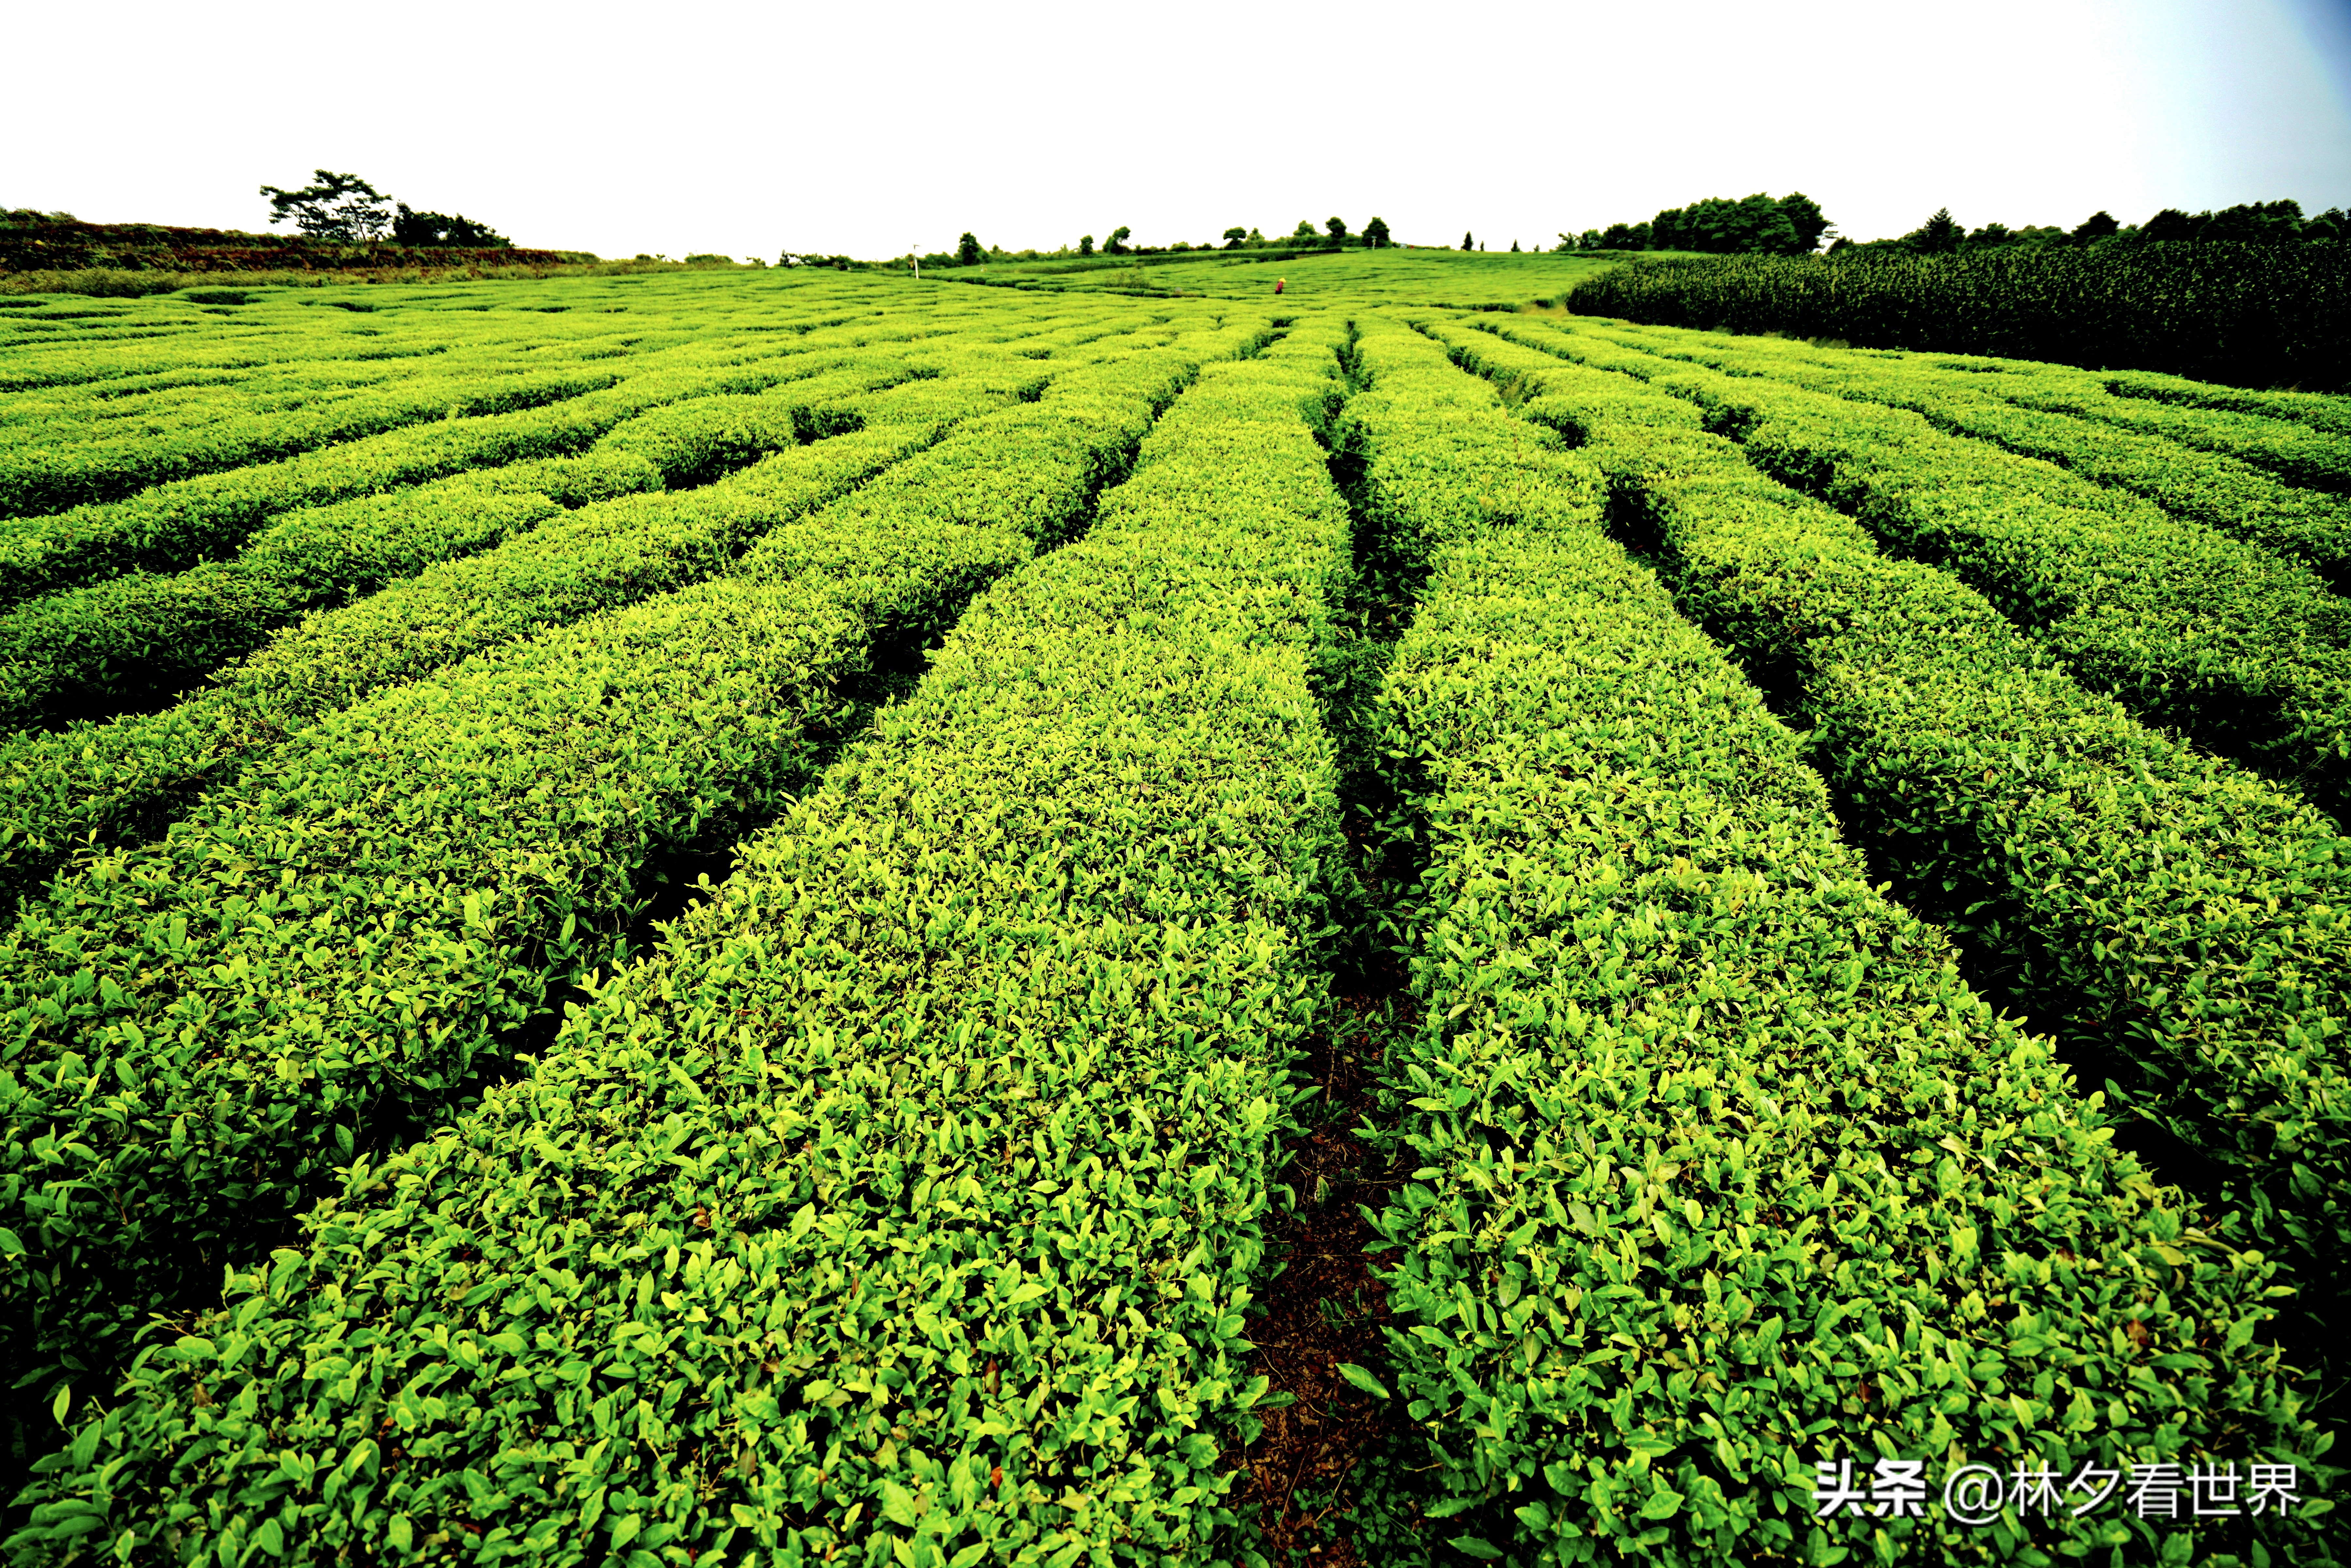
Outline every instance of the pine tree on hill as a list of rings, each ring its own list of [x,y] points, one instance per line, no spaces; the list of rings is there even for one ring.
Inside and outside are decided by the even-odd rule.
[[[1947,206],[1937,210],[1922,227],[1908,237],[1914,249],[1926,254],[1948,254],[1958,251],[1966,231],[1952,216]]]

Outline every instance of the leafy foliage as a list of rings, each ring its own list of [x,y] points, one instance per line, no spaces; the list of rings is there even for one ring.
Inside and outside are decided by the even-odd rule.
[[[1198,1554],[1234,1533],[1217,1443],[1265,1392],[1238,1364],[1272,1144],[1287,1121],[1287,1056],[1322,1009],[1316,955],[1338,835],[1331,760],[1306,683],[1329,588],[1344,569],[1348,523],[1304,421],[1328,387],[1329,339],[1290,360],[1210,372],[1171,413],[1083,539],[1002,581],[963,619],[925,686],[746,852],[726,891],[686,919],[662,953],[601,985],[539,1066],[391,1165],[360,1165],[295,1250],[237,1280],[227,1312],[141,1354],[126,1405],[86,1424],[19,1551],[67,1545],[67,1500],[152,1538],[168,1518],[214,1552],[267,1538],[314,1562],[360,1541],[404,1552],[494,1529],[563,1563],[631,1551],[821,1555],[848,1541],[899,1542],[939,1559],[1076,1555],[1115,1531],[1152,1552]],[[830,565],[746,561],[746,579],[813,594],[870,595],[951,543],[1015,542],[1048,520],[1001,494],[999,469],[958,496],[959,518],[892,514],[892,528],[833,545]],[[1141,355],[1088,400],[1057,388],[1028,420],[1133,419],[1119,392],[1187,371],[1170,356]],[[508,1376],[543,1342],[579,1373]],[[365,1343],[343,1326],[354,1290],[382,1310]],[[1021,986],[998,985],[1005,943],[1032,953]],[[298,1490],[272,1456],[289,1448],[315,1462]]]
[[[391,201],[357,175],[319,169],[314,172],[314,183],[294,191],[265,184],[259,193],[270,200],[273,225],[291,218],[304,235],[337,243],[362,244],[382,239],[392,227]]]
[[[485,224],[458,215],[415,212],[404,203],[399,203],[390,229],[392,243],[403,246],[456,246],[498,248],[511,247],[512,242]]]
[[[1390,753],[1427,778],[1430,837],[1410,944],[1425,1027],[1389,1066],[1411,1180],[1384,1212],[1395,1378],[1445,1496],[1426,1510],[1456,1550],[1481,1559],[1588,1563],[1601,1551],[1673,1563],[1770,1554],[1815,1560],[1880,1539],[1934,1555],[1965,1551],[1970,1535],[1945,1519],[1818,1523],[1787,1508],[1819,1454],[2104,1458],[2303,1453],[2316,1440],[2264,1335],[2273,1264],[2203,1233],[2085,1113],[2049,1052],[1958,983],[1942,935],[1879,894],[1830,813],[1826,791],[1752,688],[1600,531],[1603,470],[1465,391],[1433,344],[1366,331],[1361,350],[1375,391],[1352,406],[1374,505],[1398,511],[1430,550],[1431,580],[1386,681]],[[1712,483],[1667,456],[1658,477],[1712,507]],[[1687,406],[1660,416],[1666,438],[1707,441]],[[2112,1526],[2064,1526],[2080,1547],[2132,1539]],[[1763,484],[1719,441],[1733,485]]]
[[[2334,822],[2285,792],[2136,722],[2052,666],[1978,594],[1926,564],[1885,559],[1865,528],[1756,473],[1729,441],[1699,433],[1690,402],[1606,371],[1570,367],[1510,345],[1465,341],[1463,352],[1489,372],[1520,382],[1524,414],[1569,432],[1602,467],[1690,612],[1760,668],[1796,667],[1798,716],[1811,726],[1813,751],[1872,846],[1873,862],[1941,904],[1954,889],[1970,890],[1942,914],[1996,957],[2022,1000],[2059,1026],[2070,1049],[2129,1063],[2123,1106],[2220,1163],[2241,1223],[2264,1248],[2293,1260],[2305,1312],[2330,1322],[2341,1312],[2351,1221],[2338,1197],[2351,1156],[2334,1041],[2351,1028],[2351,848]],[[1557,340],[1540,329],[1507,332],[1536,348]]]
[[[2334,810],[2351,803],[2351,606],[2312,571],[2051,465],[1938,431],[1907,410],[1871,409],[1754,375],[1731,376],[1690,366],[1686,343],[1622,328],[1594,328],[1567,348],[1703,402],[1715,428],[1736,434],[1762,471],[1836,505],[1895,546],[1940,562],[2046,645],[2092,688],[2116,695],[2136,711],[2290,780]]]
[[[1309,225],[1279,319],[1247,257],[1146,275],[1142,266],[663,276],[533,285],[33,300],[0,311],[0,478],[43,510],[0,519],[0,891],[21,915],[0,956],[0,1417],[40,1460],[6,1549],[16,1561],[1043,1563],[1259,1563],[1258,1503],[1349,1525],[1360,1561],[2324,1560],[2325,1520],[2002,1524],[1809,1517],[1813,1460],[1891,1452],[2012,1463],[2284,1461],[2334,1490],[2309,1403],[2346,1297],[2351,857],[2322,803],[2347,795],[2342,598],[2351,403],[2131,371],[1865,350],[1515,313],[1513,293],[1590,262],[1374,256]],[[1280,1166],[1300,1127],[1297,1067],[1350,1040],[1384,1086],[1370,1118],[1380,1304],[1347,1340],[1250,1346],[1277,1208],[1322,1185]],[[1392,1442],[1286,1496],[1256,1422],[1301,1355]],[[1311,1312],[1319,1263],[1279,1280],[1283,1324]],[[1404,984],[1371,1053],[1358,986]],[[2119,235],[2068,255],[2190,248]]]
[[[1938,256],[1855,249],[1829,261],[1799,258],[1649,259],[1579,282],[1569,298],[1573,311],[1659,325],[1828,338],[1858,346],[2002,356],[2107,369],[2145,370],[2249,387],[2288,386],[2331,392],[2351,386],[2351,246],[2335,243],[2112,243],[2089,246],[2003,246]]]

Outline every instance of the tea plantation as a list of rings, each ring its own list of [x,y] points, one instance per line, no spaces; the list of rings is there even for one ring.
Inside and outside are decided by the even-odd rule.
[[[1424,254],[1289,264],[1065,287],[815,269],[0,299],[0,1324],[9,1563],[799,1564],[2331,1563],[2351,1207],[2351,400],[2019,361],[1841,349],[1518,308],[1506,261]],[[1944,1485],[1970,1465],[2001,1478],[1974,1518]]]

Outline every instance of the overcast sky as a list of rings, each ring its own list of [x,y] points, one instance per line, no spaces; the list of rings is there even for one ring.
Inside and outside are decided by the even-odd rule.
[[[2294,196],[2308,210],[2351,204],[2351,0],[1978,0],[1973,5],[1690,0],[1673,5],[1474,0],[1440,8],[1191,0],[1177,5],[716,3],[589,9],[485,0],[422,11],[280,3],[122,0],[99,13],[37,5],[11,15],[0,116],[0,204],[68,210],[92,220],[266,228],[261,183],[299,186],[316,166],[357,172],[412,205],[485,219],[524,244],[629,254],[842,252],[869,256],[949,247],[967,227],[992,245],[1048,247],[1130,225],[1139,243],[1208,240],[1233,224],[1286,232],[1300,219],[1385,217],[1400,240],[1451,244],[1468,228],[1498,250],[1711,196],[1804,190],[1854,238],[1903,233],[1945,204],[1964,224],[2074,224],[2101,206],[2133,223],[2155,210]]]

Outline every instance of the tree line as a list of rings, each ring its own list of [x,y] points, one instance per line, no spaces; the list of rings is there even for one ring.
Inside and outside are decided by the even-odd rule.
[[[2013,229],[1993,221],[1970,231],[1941,207],[1918,227],[1896,238],[1857,245],[1842,239],[1831,248],[1831,255],[1882,253],[1947,255],[1975,253],[2018,246],[2085,246],[2108,242],[2210,242],[2294,243],[2351,237],[2351,213],[2336,207],[2305,217],[2298,202],[2289,198],[2190,214],[2177,208],[2164,208],[2139,225],[2126,225],[2103,208],[2070,230],[2055,226],[2028,226]]]
[[[1711,198],[1661,211],[1646,223],[1619,223],[1573,235],[1560,234],[1558,250],[1644,250],[1790,256],[1812,255],[1828,238],[1828,255],[1856,253],[1958,254],[2010,246],[2087,245],[2107,240],[2283,243],[2351,236],[2351,214],[2338,207],[2308,217],[2292,198],[2191,214],[2167,207],[2138,225],[2126,225],[2103,209],[2073,227],[2027,225],[2014,229],[1995,221],[1970,230],[1942,207],[1917,228],[1895,238],[1859,242],[1839,235],[1817,203],[1800,192],[1775,199],[1762,193],[1740,199]]]
[[[1332,250],[1356,246],[1379,249],[1394,244],[1389,225],[1377,214],[1369,219],[1359,235],[1352,232],[1345,219],[1333,215],[1318,226],[1310,219],[1301,219],[1289,236],[1270,239],[1257,227],[1236,225],[1223,231],[1220,240],[1196,244],[1182,239],[1158,246],[1134,245],[1132,226],[1122,225],[1112,229],[1098,247],[1094,235],[1081,235],[1075,244],[1050,250],[1030,248],[1015,251],[983,244],[971,230],[960,235],[956,250],[908,255],[906,261],[925,268],[978,266],[990,261],[1029,261],[1071,257],[1155,256],[1200,251],[1274,248],[1287,253],[1303,249]]]
[[[1761,193],[1743,198],[1708,198],[1679,207],[1664,209],[1644,223],[1618,223],[1573,235],[1562,233],[1556,250],[1670,250],[1730,254],[1810,255],[1834,228],[1817,203],[1802,192],[1777,198]]]

